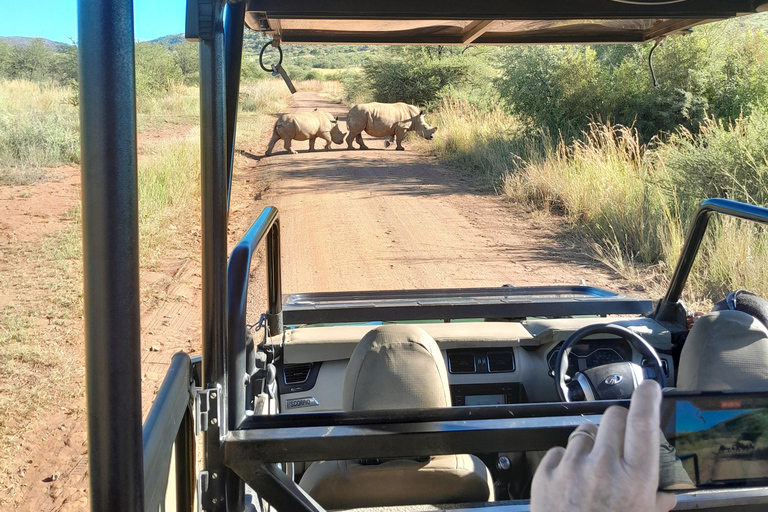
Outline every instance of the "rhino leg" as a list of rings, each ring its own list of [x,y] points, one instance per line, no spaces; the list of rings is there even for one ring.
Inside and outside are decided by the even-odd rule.
[[[291,147],[292,139],[284,139],[284,146],[286,151],[292,154],[297,154],[297,151]]]
[[[315,150],[315,137],[311,137],[309,140],[309,151],[312,152]]]
[[[396,141],[396,150],[404,151],[404,147],[402,146],[402,142],[407,132],[407,130],[401,128],[396,131],[395,137]]]
[[[267,149],[265,153],[266,156],[270,156],[274,147],[274,146],[280,138],[280,137],[275,130],[272,137],[270,141]]]
[[[332,143],[332,139],[330,135],[330,132],[323,132],[318,136],[327,142],[324,148],[326,150],[330,150],[331,148]]]
[[[360,149],[365,149],[365,150],[369,149],[365,144],[363,140],[362,135],[360,132],[356,137],[355,139],[358,143],[360,147]]]

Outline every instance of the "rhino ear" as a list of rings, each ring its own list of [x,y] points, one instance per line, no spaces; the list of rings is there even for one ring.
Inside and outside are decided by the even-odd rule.
[[[334,121],[334,123],[337,123],[339,119],[339,116],[335,116]]]
[[[426,114],[426,110],[422,110],[424,109],[421,110],[419,115],[422,116],[424,116]]]

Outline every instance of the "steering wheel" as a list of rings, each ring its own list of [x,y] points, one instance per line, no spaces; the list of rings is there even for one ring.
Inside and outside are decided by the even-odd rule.
[[[646,378],[650,378],[659,383],[661,387],[665,387],[665,379],[660,358],[654,348],[639,335],[624,327],[614,324],[597,324],[584,327],[571,334],[561,346],[556,358],[555,369],[555,378],[560,399],[565,402],[571,402],[571,394],[582,395],[586,401],[624,399],[629,398],[636,387]],[[626,341],[650,363],[650,367],[646,368],[631,362],[611,363],[594,367],[577,373],[569,384],[565,380],[568,369],[568,357],[570,349],[587,337],[595,334],[609,334],[617,336]]]

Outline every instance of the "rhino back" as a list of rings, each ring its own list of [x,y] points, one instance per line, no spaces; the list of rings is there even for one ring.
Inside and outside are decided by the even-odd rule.
[[[331,127],[331,121],[324,112],[304,112],[306,113],[284,114],[278,119],[277,124],[285,133],[292,131],[294,132],[293,138],[297,140],[305,140],[308,138],[314,137],[325,131],[330,131]]]
[[[399,124],[411,121],[419,115],[419,109],[415,106],[404,103],[381,103],[375,102],[356,105],[350,112],[350,117],[364,115],[367,119],[365,125],[365,131],[369,134],[375,137],[394,135],[395,129]]]

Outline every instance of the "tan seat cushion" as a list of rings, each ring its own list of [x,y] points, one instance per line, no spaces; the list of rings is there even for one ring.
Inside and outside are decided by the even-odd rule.
[[[377,465],[362,465],[356,461],[325,461],[312,464],[301,479],[300,485],[325,509],[337,509],[436,503],[482,502],[493,500],[493,485],[489,471],[479,459],[471,455],[447,455],[432,457],[429,461],[421,462],[406,459],[385,461]]]
[[[691,330],[681,353],[677,385],[677,390],[694,391],[749,390],[768,390],[768,332],[763,325],[749,314],[734,310],[725,310],[706,314],[697,320]]]
[[[482,461],[471,455],[434,456],[422,462],[411,459],[388,460],[377,464],[361,464],[357,461],[325,461],[312,463],[299,483],[322,507],[333,509],[437,503],[451,503],[489,501],[494,499],[492,477]],[[436,341],[421,328],[411,325],[384,325],[376,328],[367,333],[357,345],[348,364],[345,374],[342,403],[345,411],[448,407],[452,405],[445,364]]]
[[[357,345],[349,361],[345,375],[342,402],[343,409],[347,411],[358,410],[450,407],[452,403],[445,364],[437,344],[431,336],[419,327],[406,325],[385,325],[369,331]]]

